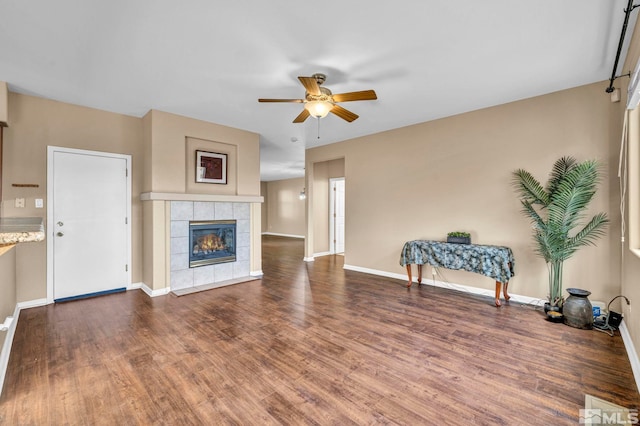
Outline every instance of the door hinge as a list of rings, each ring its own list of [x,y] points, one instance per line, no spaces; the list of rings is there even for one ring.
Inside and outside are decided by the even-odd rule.
[[[128,177],[128,170],[129,169],[125,168],[125,176]]]
[[[125,267],[125,272],[128,272],[128,264],[126,264]]]
[[[128,224],[128,217],[125,217],[125,224]]]

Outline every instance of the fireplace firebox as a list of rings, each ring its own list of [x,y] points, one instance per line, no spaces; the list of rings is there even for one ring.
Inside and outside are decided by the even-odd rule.
[[[189,260],[189,266],[190,268],[214,264],[236,261],[236,220],[217,220],[213,221],[189,221],[189,244],[190,249]]]

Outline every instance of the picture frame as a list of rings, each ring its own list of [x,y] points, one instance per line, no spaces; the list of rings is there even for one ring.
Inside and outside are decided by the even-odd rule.
[[[227,184],[227,154],[196,150],[195,174],[196,182],[200,183],[223,184]]]

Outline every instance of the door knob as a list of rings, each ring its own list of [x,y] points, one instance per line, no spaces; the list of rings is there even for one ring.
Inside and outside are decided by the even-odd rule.
[[[57,232],[57,234],[55,234],[59,237],[62,237],[64,234],[61,232]]]
[[[57,222],[58,227],[59,226],[63,226],[64,225],[63,222],[59,221],[60,222]]]

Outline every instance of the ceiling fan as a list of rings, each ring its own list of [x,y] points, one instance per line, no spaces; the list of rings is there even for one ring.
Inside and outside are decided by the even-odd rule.
[[[356,120],[360,116],[336,104],[342,102],[366,100],[376,100],[377,96],[374,90],[367,90],[355,92],[350,92],[338,94],[333,94],[328,88],[320,86],[326,81],[326,75],[321,73],[316,73],[309,77],[298,76],[298,78],[306,90],[304,99],[258,99],[259,102],[281,102],[304,103],[304,110],[292,121],[295,123],[302,123],[310,116],[318,118],[323,118],[330,112],[349,122]]]

